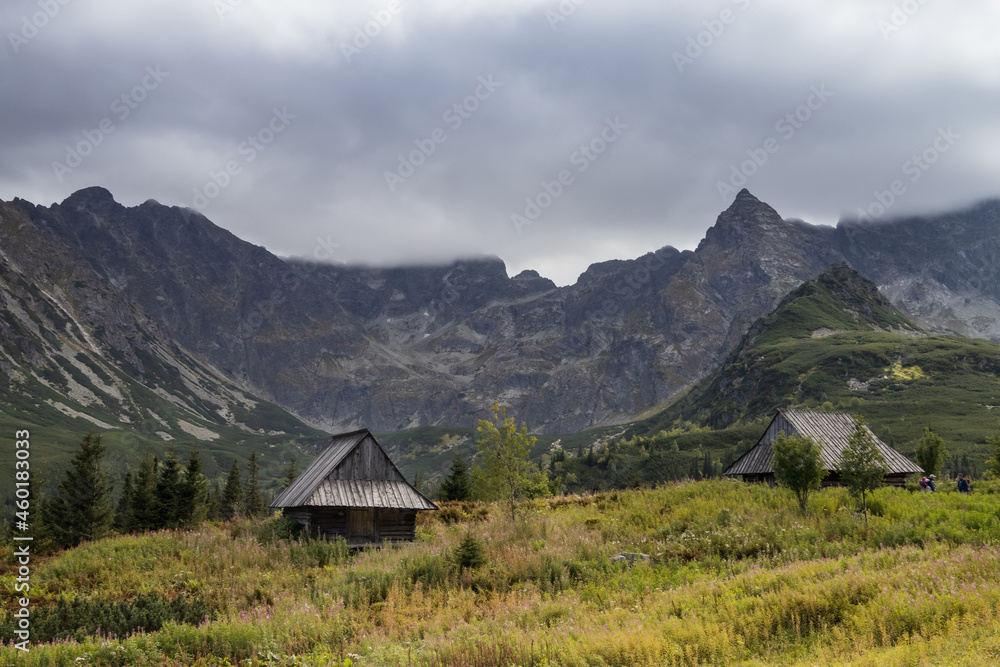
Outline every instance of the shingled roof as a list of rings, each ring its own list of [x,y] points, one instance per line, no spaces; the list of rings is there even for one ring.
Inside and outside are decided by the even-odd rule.
[[[838,471],[842,453],[849,443],[849,439],[855,430],[854,416],[848,413],[836,412],[820,412],[785,408],[779,410],[756,445],[724,471],[722,475],[749,475],[774,473],[771,465],[772,455],[771,441],[778,434],[774,431],[781,419],[787,422],[786,435],[808,437],[820,445],[824,470]],[[868,432],[883,455],[888,465],[888,474],[907,474],[924,472],[920,467],[883,442],[865,426]]]
[[[323,507],[390,508],[420,510],[432,510],[438,508],[407,482],[369,431],[362,429],[333,436],[330,444],[269,506],[273,508]]]

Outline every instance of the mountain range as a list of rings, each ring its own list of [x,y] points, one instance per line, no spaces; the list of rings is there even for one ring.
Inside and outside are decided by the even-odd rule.
[[[1000,237],[997,233],[1000,201],[987,201],[957,212],[872,223],[846,219],[833,228],[784,218],[743,189],[694,251],[664,247],[638,258],[592,264],[573,285],[561,287],[529,270],[510,278],[501,260],[488,257],[455,261],[445,266],[355,267],[282,259],[225,231],[197,212],[150,201],[135,207],[121,206],[106,189],[93,186],[47,208],[19,199],[0,203],[1,390],[6,408],[51,415],[53,410],[82,424],[139,431],[158,437],[212,440],[228,428],[253,437],[315,437],[320,431],[364,426],[382,432],[429,425],[473,426],[498,401],[538,433],[569,433],[597,425],[623,424],[642,411],[669,402],[724,361],[742,341],[750,326],[798,287],[839,261],[850,265],[921,331],[1000,340]]]
[[[894,444],[914,444],[927,426],[946,436],[954,451],[984,444],[996,435],[1000,393],[1000,343],[983,339],[931,333],[914,324],[871,283],[846,264],[840,262],[788,294],[771,313],[757,320],[722,364],[679,399],[647,421],[633,424],[631,430],[637,433],[655,431],[682,420],[716,430],[771,417],[777,408],[786,406],[848,410],[867,417]],[[992,454],[984,447],[976,451],[981,460]]]
[[[981,475],[995,451],[1000,400],[1000,342],[930,333],[913,323],[880,292],[876,285],[842,262],[790,292],[772,312],[756,320],[722,364],[669,405],[613,434],[606,446],[590,447],[604,429],[591,429],[548,445],[550,471],[568,492],[656,485],[666,480],[716,475],[756,443],[778,408],[792,407],[814,411],[847,411],[864,418],[881,439],[912,458],[926,427],[943,437],[948,453],[945,472]]]

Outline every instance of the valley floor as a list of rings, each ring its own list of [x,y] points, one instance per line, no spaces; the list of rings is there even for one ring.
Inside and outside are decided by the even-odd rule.
[[[11,605],[0,622],[0,665],[339,665],[524,666],[685,665],[979,665],[1000,663],[1000,494],[1000,485],[978,484],[975,494],[917,494],[885,488],[877,493],[868,527],[841,488],[814,493],[805,517],[788,491],[726,481],[683,482],[651,490],[551,498],[536,502],[513,524],[500,508],[491,505],[445,504],[440,512],[422,514],[416,543],[352,553],[342,544],[281,539],[284,520],[208,525],[194,532],[167,532],[109,538],[34,563],[31,577],[32,633],[43,642],[25,653],[13,648]],[[460,568],[458,545],[463,542],[484,547],[486,565]],[[8,601],[14,597],[15,569],[8,564],[0,579]],[[649,555],[625,560],[614,562],[619,553]],[[14,561],[8,546],[3,562]]]

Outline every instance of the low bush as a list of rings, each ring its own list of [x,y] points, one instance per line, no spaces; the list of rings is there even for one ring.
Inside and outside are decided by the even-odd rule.
[[[33,641],[44,642],[69,638],[82,641],[93,634],[121,639],[138,632],[156,632],[169,622],[197,625],[215,618],[217,614],[200,598],[188,599],[181,597],[169,600],[157,594],[143,594],[130,601],[110,602],[103,600],[60,600],[56,605],[33,610],[30,619],[30,633]],[[0,623],[0,638],[8,642],[15,636],[14,632],[17,621],[12,615],[7,615]]]

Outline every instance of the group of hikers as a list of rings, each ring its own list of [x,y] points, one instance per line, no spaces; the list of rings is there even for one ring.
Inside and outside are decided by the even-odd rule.
[[[937,487],[935,481],[937,475],[932,474],[921,478],[919,483],[922,491],[932,492],[936,491]],[[961,493],[971,493],[971,480],[966,476],[961,473],[957,475],[957,490]]]

